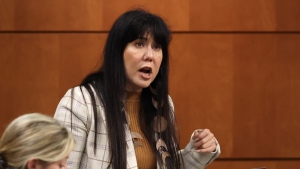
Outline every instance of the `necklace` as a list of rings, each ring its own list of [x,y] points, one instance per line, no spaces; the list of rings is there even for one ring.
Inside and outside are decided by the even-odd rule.
[[[141,147],[143,146],[141,142],[140,143],[139,139],[142,140],[143,140],[143,137],[137,132],[132,131],[130,127],[130,119],[127,111],[125,107],[124,107],[123,111],[125,112],[126,120],[127,120],[127,124],[129,128],[132,139],[134,146],[134,148],[141,146]]]
[[[139,147],[143,147],[142,141],[143,143],[143,138],[140,127],[138,119],[140,98],[140,92],[134,92],[126,91],[125,95],[123,99],[123,111],[125,114],[126,119],[128,127],[129,128],[133,143],[134,147],[135,148]]]

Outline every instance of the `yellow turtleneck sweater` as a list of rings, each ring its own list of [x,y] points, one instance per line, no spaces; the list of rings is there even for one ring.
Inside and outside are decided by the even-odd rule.
[[[130,122],[130,128],[131,132],[136,132],[140,134],[143,138],[142,140],[138,138],[138,140],[142,145],[135,148],[136,157],[137,159],[138,168],[147,169],[155,169],[157,164],[155,156],[151,149],[150,145],[148,141],[140,128],[139,117],[140,96],[141,92],[127,92],[127,94],[126,107]]]

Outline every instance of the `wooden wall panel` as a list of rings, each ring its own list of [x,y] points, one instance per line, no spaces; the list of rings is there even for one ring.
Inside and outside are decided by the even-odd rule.
[[[13,0],[0,0],[0,30],[31,31],[41,30],[46,31],[60,31],[64,30],[73,31],[108,31],[115,20],[121,13],[133,7],[143,7],[151,11],[160,15],[167,20],[173,31],[300,31],[300,22],[296,22],[300,17],[300,1],[294,0],[283,1],[269,0],[257,0],[245,1],[235,0],[225,1],[219,0],[215,1],[199,0],[195,0],[183,1],[179,0],[171,1],[164,1],[156,0],[152,1],[142,0],[131,0],[127,1],[117,0],[106,1],[64,0],[50,0],[52,1],[42,0],[21,1]]]
[[[276,35],[245,35],[240,38],[235,37],[235,63],[237,63],[234,67],[234,90],[233,92],[235,100],[233,104],[234,112],[235,125],[246,130],[248,145],[254,145],[247,149],[243,149],[242,145],[234,147],[234,155],[240,157],[258,157],[256,156],[265,157],[300,157],[300,152],[295,150],[297,147],[296,143],[300,141],[300,135],[296,134],[300,127],[299,118],[300,120],[300,105],[295,103],[299,101],[300,95],[300,58],[297,54],[300,50],[300,34],[278,34]],[[233,140],[240,142],[246,139],[240,136],[241,130],[233,130],[234,134]]]
[[[177,0],[172,3],[168,1],[156,1],[139,0],[123,1],[119,0],[105,1],[94,1],[76,0],[78,1],[68,0],[63,1],[59,0],[53,0],[49,1],[45,0],[17,1],[9,1],[1,0],[0,3],[0,14],[0,30],[35,31],[60,31],[64,30],[73,31],[108,31],[117,17],[125,11],[133,7],[142,7],[162,15],[162,17],[170,19],[170,23],[174,24],[175,29],[180,29],[187,28],[189,24],[185,18],[188,18],[188,2]],[[169,17],[173,15],[173,19]],[[164,7],[169,6],[169,9]]]
[[[198,128],[210,128],[218,138],[223,150],[222,157],[247,158],[300,158],[300,152],[297,147],[297,143],[300,142],[300,136],[296,134],[300,127],[298,120],[300,119],[300,105],[296,104],[300,96],[300,57],[296,54],[300,52],[300,35],[296,34],[225,34],[175,34],[173,40],[171,50],[173,56],[170,81],[171,89],[171,95],[175,104],[175,109],[182,135],[182,146],[186,144],[192,131]]]
[[[241,32],[246,31],[300,31],[300,22],[296,22],[300,17],[300,12],[299,8],[300,4],[300,1],[292,0],[285,1],[267,0],[251,0],[245,1],[235,0],[225,1],[219,0],[215,1],[199,0],[190,0],[190,31],[237,31]]]
[[[44,36],[38,35],[34,36],[26,34],[24,35],[4,34],[0,34],[0,41],[1,51],[0,49],[1,62],[0,71],[2,80],[0,81],[1,87],[0,93],[1,121],[1,132],[4,127],[3,125],[7,124],[10,120],[24,113],[40,111],[44,113],[50,113],[48,109],[57,103],[57,100],[52,99],[58,97],[58,92],[54,92],[58,90],[58,78],[59,70],[58,64],[59,56],[57,52],[59,47],[57,36]]]
[[[233,80],[233,71],[234,61],[233,63],[232,35],[227,35],[203,34],[174,34],[171,46],[171,56],[170,85],[170,93],[175,105],[175,112],[177,116],[181,135],[181,146],[183,146],[189,141],[190,135],[196,128],[208,128],[212,130],[222,145],[222,156],[227,157],[232,154],[233,144],[232,136],[233,122],[233,112],[231,103],[234,101],[232,96]]]
[[[4,130],[5,126],[14,118],[22,114],[32,112],[41,112],[46,114],[53,115],[59,101],[68,89],[80,83],[80,82],[85,75],[92,71],[94,67],[98,62],[102,52],[102,48],[107,35],[105,34],[0,34],[0,44],[1,48],[0,53],[0,65],[1,78],[0,85],[2,90],[0,90],[0,105],[1,109],[0,128],[0,134]]]
[[[103,27],[102,23],[103,15],[103,1],[97,1],[75,0],[77,1],[69,0],[63,0],[65,1],[57,0],[29,0],[22,1],[14,0],[0,0],[0,30],[35,31],[46,31],[79,30],[101,30]]]
[[[176,0],[168,1],[152,0],[154,1],[144,0],[135,0],[123,1],[117,0],[113,0],[111,1],[107,1],[105,2],[104,15],[106,16],[103,21],[107,23],[105,28],[104,26],[104,30],[109,30],[111,26],[117,17],[121,14],[129,9],[137,7],[140,7],[149,10],[154,13],[158,14],[163,18],[165,19],[168,24],[172,27],[172,30],[189,30],[189,12],[190,2],[188,1]],[[113,11],[115,12],[110,12]]]

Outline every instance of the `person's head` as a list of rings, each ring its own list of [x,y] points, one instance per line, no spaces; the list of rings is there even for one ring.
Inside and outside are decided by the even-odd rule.
[[[124,13],[117,19],[110,30],[104,52],[104,62],[102,68],[107,72],[107,76],[111,77],[119,85],[123,85],[126,90],[140,90],[149,86],[153,81],[163,83],[168,79],[168,69],[169,55],[168,48],[171,38],[171,34],[169,28],[162,18],[158,16],[141,9],[135,9]]]
[[[68,156],[74,145],[74,140],[72,134],[56,120],[51,117],[37,113],[32,113],[23,115],[17,118],[10,123],[4,132],[1,138],[0,143],[0,169],[12,168],[17,169],[55,169],[66,168],[66,161]]]

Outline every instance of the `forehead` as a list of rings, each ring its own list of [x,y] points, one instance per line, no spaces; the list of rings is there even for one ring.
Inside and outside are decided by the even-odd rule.
[[[146,41],[154,41],[153,36],[152,34],[146,33],[142,36],[137,38],[138,39]]]

